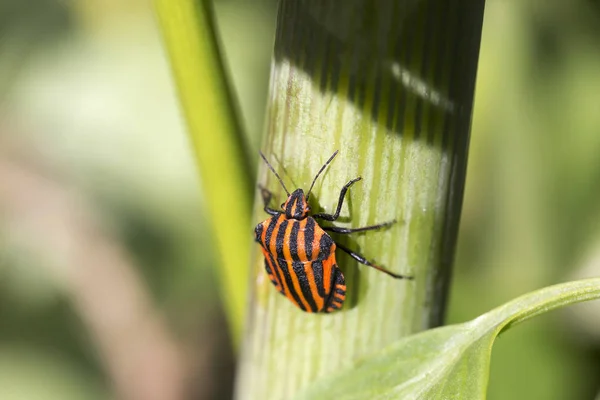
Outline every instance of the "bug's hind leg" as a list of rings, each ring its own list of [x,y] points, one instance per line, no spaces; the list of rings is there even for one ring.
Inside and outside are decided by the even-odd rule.
[[[394,278],[399,279],[404,279],[411,280],[414,278],[411,276],[403,275],[394,273],[382,267],[372,263],[361,255],[357,253],[338,243],[336,243],[337,248],[345,252],[358,262],[365,265],[387,274]]]
[[[324,306],[323,312],[330,313],[335,311],[341,308],[345,300],[346,294],[346,286],[344,277],[340,269],[335,266],[334,271],[333,289],[331,293]]]

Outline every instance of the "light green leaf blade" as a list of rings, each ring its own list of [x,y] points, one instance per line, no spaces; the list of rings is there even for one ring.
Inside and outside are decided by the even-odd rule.
[[[484,399],[488,382],[490,360],[493,342],[500,332],[533,316],[570,304],[600,298],[600,277],[552,286],[527,294],[501,306],[469,322],[431,330],[404,338],[380,352],[357,363],[354,368],[337,373],[316,383],[298,395],[297,399],[329,398],[338,400],[363,399]]]

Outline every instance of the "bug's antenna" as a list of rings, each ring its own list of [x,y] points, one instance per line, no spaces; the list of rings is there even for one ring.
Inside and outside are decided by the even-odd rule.
[[[265,162],[269,168],[275,175],[278,179],[280,183],[286,192],[289,197],[290,195],[290,193],[285,186],[282,180],[282,179],[277,173],[268,161],[264,155],[261,151],[259,151],[260,155]]]
[[[316,175],[311,185],[307,195],[306,200],[308,201],[310,194],[315,183],[317,179],[324,170],[331,162],[335,157],[338,154],[339,150],[336,150],[333,154],[326,162],[321,168]]]

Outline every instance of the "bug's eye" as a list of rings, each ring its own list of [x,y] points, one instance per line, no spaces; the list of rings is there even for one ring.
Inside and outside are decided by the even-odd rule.
[[[286,203],[282,203],[280,207],[283,208],[284,208],[285,204]]]

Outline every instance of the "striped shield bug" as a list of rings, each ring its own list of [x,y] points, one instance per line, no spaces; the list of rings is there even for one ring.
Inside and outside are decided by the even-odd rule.
[[[269,207],[273,194],[265,188],[260,187],[264,205],[264,211],[272,216],[255,227],[255,240],[260,244],[265,260],[265,268],[269,278],[279,292],[289,299],[292,303],[304,311],[313,313],[320,312],[329,313],[341,308],[345,300],[346,288],[344,277],[336,262],[335,250],[339,248],[360,263],[381,271],[397,279],[412,279],[412,277],[393,273],[369,261],[365,257],[334,241],[327,232],[346,234],[380,229],[391,225],[396,221],[358,228],[347,228],[332,226],[321,226],[315,221],[318,219],[331,222],[338,219],[346,193],[353,184],[361,180],[361,176],[351,180],[341,189],[337,206],[334,214],[318,213],[311,215],[311,209],[308,202],[311,191],[317,179],[338,153],[337,150],[326,162],[317,173],[306,195],[300,187],[290,194],[280,177],[262,153],[260,155],[270,169],[275,175],[288,196],[287,200],[281,205],[281,211]]]

